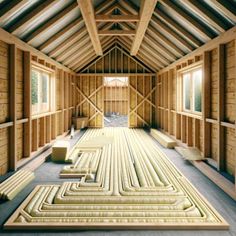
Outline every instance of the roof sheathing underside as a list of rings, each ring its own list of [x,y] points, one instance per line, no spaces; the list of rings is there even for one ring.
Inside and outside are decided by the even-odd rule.
[[[167,66],[176,60],[189,53],[222,33],[235,26],[236,20],[236,0],[158,0],[139,50],[135,58],[141,61],[154,71],[157,71]],[[91,62],[98,58],[95,52],[78,5],[77,0],[2,0],[0,3],[0,26],[7,31],[41,51],[62,64],[75,71],[78,72]],[[95,14],[123,14],[138,15],[141,2],[141,0],[93,0],[93,6],[95,10]],[[103,51],[105,51],[117,42],[127,51],[130,52],[134,38],[133,35],[100,36],[99,37]],[[136,30],[138,22],[125,22],[121,23],[103,22],[97,22],[97,26],[98,30],[110,30],[114,29],[125,30]]]

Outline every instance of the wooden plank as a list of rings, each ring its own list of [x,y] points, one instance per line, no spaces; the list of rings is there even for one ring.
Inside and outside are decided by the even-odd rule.
[[[212,5],[213,3],[220,11],[221,12],[225,15],[227,16],[234,21],[236,21],[236,15],[232,12],[234,11],[232,11],[225,6],[221,0],[214,0],[216,1],[212,1]]]
[[[32,120],[32,151],[37,151],[37,150],[39,146],[39,137],[38,132],[39,134],[39,128],[38,119],[34,119],[36,120]]]
[[[171,18],[166,14],[162,11],[157,8],[156,9],[154,14],[162,19],[166,22],[170,24],[173,27],[180,33],[195,45],[197,46],[201,46],[203,43],[202,41],[197,38],[193,35],[181,25],[176,21]]]
[[[28,44],[19,39],[13,35],[4,30],[5,29],[0,28],[0,40],[1,40],[9,44],[16,44],[17,48],[21,49],[25,51],[27,50],[28,51],[33,55],[31,56],[35,56],[45,60],[49,63],[53,64],[52,65],[71,73],[75,75],[76,73],[59,63],[54,60],[43,53],[34,48]]]
[[[40,129],[39,132],[40,130],[39,141],[39,146],[41,147],[45,145],[46,143],[46,117],[44,117],[46,116],[42,117],[39,119],[40,125],[39,124]]]
[[[174,14],[181,18],[181,19],[192,26],[199,34],[200,35],[206,40],[209,40],[213,38],[216,35],[211,32],[205,27],[193,18],[186,12],[183,10],[176,4],[169,0],[160,0],[161,3],[165,6]]]
[[[217,37],[208,42],[202,46],[198,48],[194,51],[183,57],[182,57],[174,62],[168,66],[160,70],[159,73],[164,73],[162,72],[167,71],[171,68],[173,68],[180,64],[181,62],[186,61],[189,59],[191,59],[195,56],[203,54],[205,51],[209,51],[217,47],[218,47],[219,44],[223,44],[228,42],[232,40],[235,40],[236,36],[236,26],[234,26],[234,27],[223,33]]]
[[[97,26],[96,25],[94,9],[93,7],[92,0],[83,1],[77,0],[79,6],[86,26],[92,43],[96,54],[101,56],[103,54],[102,49],[102,48],[98,34]]]
[[[135,35],[135,30],[99,30],[98,33],[99,35],[104,36],[130,36]]]
[[[184,4],[188,6],[191,10],[195,11],[198,15],[204,18],[204,19],[208,24],[212,26],[216,29],[221,33],[224,32],[227,27],[221,19],[219,18],[211,11],[202,4],[200,4],[194,0],[182,0]]]
[[[195,46],[194,46],[187,40],[170,27],[170,26],[161,20],[159,19],[154,15],[151,20],[152,23],[155,24],[156,28],[163,28],[165,32],[170,35],[174,38],[185,48],[189,51],[193,51],[195,48]],[[168,39],[168,36],[167,37]]]
[[[10,142],[9,149],[9,169],[15,171],[17,168],[17,128],[16,123],[17,119],[16,114],[17,110],[16,109],[16,89],[17,83],[16,68],[16,64],[17,62],[16,57],[17,49],[15,44],[11,44],[10,47],[9,59],[10,65],[9,63],[10,70],[9,68],[10,89],[9,96],[10,100],[9,107],[9,118],[13,123],[11,127],[10,126],[10,131],[9,144]]]
[[[225,56],[226,58],[225,51],[225,45],[221,43],[218,47],[218,97],[218,135],[217,139],[218,143],[218,158],[217,160],[218,170],[223,171],[225,170],[225,148],[224,144],[225,144],[224,130],[225,130],[221,123],[224,119],[225,111],[224,112],[225,100],[225,88],[224,90],[225,84],[225,79],[226,81],[225,74]]]
[[[60,106],[62,111],[61,114],[61,125],[59,133],[62,134],[63,134],[64,130],[64,116],[65,100],[65,96],[64,81],[64,72],[65,71],[61,70],[59,72],[60,78],[59,76],[60,84],[60,89],[61,93],[57,95],[60,96],[61,100],[61,102]]]
[[[54,16],[50,19],[44,24],[38,28],[25,39],[25,40],[27,43],[31,43],[35,38],[41,36],[45,31],[54,26],[60,21],[64,19],[72,11],[77,7],[77,3],[75,2],[74,2]]]
[[[16,35],[20,33],[20,31],[26,29],[26,28],[28,24],[36,19],[46,11],[52,7],[56,4],[56,1],[52,0],[47,0],[43,2],[39,5],[39,6],[33,9],[28,14],[23,17],[22,17],[13,24],[8,30],[11,33]]]
[[[204,51],[203,62],[203,75],[202,92],[203,90],[202,99],[202,109],[203,129],[203,156],[206,157],[210,157],[211,141],[210,143],[211,138],[210,131],[210,124],[206,122],[206,118],[209,118],[210,114],[210,92],[209,94],[210,88],[210,73],[211,73],[210,69],[211,63],[210,57],[210,53],[211,52],[207,51],[205,53]]]
[[[95,18],[96,22],[138,22],[139,20],[139,16],[137,15],[96,15]]]
[[[31,56],[30,52],[24,52],[24,118],[28,118],[28,122],[24,124],[24,157],[28,157],[30,156],[32,147],[31,146],[32,139],[31,138],[32,126],[31,122],[32,124],[31,98]]]
[[[146,0],[141,0],[140,9],[139,16],[140,14],[140,20],[138,23],[135,36],[131,49],[131,55],[133,55],[135,56],[138,52],[143,39],[147,28],[152,15],[157,3],[157,0],[152,0],[144,1]]]
[[[0,21],[2,21],[6,19],[14,13],[20,9],[20,8],[28,3],[28,0],[11,0],[6,6],[0,9]]]

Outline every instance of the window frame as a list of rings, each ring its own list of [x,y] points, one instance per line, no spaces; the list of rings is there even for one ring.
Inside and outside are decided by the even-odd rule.
[[[34,108],[33,110],[34,103],[33,105],[32,100],[31,101],[32,117],[35,117],[55,111],[56,98],[55,75],[55,71],[51,69],[37,63],[32,63],[31,66],[31,75],[33,71],[36,71],[39,75],[46,74],[48,75],[48,92],[47,90],[48,96],[47,94],[48,101],[47,103],[43,103],[43,97],[41,86],[42,86],[42,82],[39,83],[38,88],[38,105],[37,110],[33,112]],[[48,108],[45,110],[41,111],[43,104],[47,104],[48,102]],[[31,97],[32,95],[32,84],[31,86]],[[32,74],[31,76],[31,81],[32,79]],[[42,81],[42,76],[40,80]]]
[[[181,106],[181,111],[186,113],[202,116],[202,91],[201,94],[201,112],[195,110],[195,82],[193,78],[193,73],[199,70],[201,70],[202,74],[201,81],[201,85],[203,82],[203,66],[202,64],[189,68],[187,68],[179,73],[181,73],[181,94],[182,103]],[[185,106],[185,94],[184,79],[184,75],[189,73],[190,75],[190,109],[186,109]]]

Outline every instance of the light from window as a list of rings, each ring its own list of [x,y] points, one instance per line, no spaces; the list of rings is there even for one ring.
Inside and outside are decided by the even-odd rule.
[[[50,73],[33,68],[32,70],[31,83],[32,83],[31,88],[32,109],[32,114],[37,114],[45,112],[48,112],[50,108],[49,90],[50,88]]]
[[[197,112],[201,112],[201,104],[202,88],[202,70],[198,70],[193,72],[193,80],[194,96],[194,111]]]
[[[104,85],[106,86],[113,87],[113,86],[117,87],[128,86],[128,77],[104,77]]]
[[[201,113],[202,99],[202,69],[200,68],[196,69],[194,69],[194,70],[183,73],[182,77],[183,81],[183,110],[188,112],[197,113]]]
[[[187,73],[183,75],[183,79],[184,95],[184,109],[187,110],[191,110],[191,107],[190,102],[191,104],[190,98],[191,100],[190,96],[191,84],[191,80],[190,80],[191,78],[189,73]]]

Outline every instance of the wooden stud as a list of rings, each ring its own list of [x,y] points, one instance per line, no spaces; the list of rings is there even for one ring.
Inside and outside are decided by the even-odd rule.
[[[224,143],[225,145],[224,127],[221,126],[221,122],[224,121],[224,117],[225,113],[224,109],[225,103],[225,88],[224,90],[225,84],[225,79],[226,81],[225,74],[225,45],[221,43],[218,47],[218,96],[218,138],[217,136],[218,142],[218,160],[217,164],[218,166],[218,170],[223,171],[225,170],[225,164],[226,166],[225,159],[225,148]]]
[[[39,120],[40,125],[39,123],[40,130],[39,141],[39,146],[41,147],[45,145],[46,143],[46,117],[44,116],[45,117],[41,117]]]
[[[32,119],[32,151],[37,151],[37,150],[39,146],[39,128],[38,119],[34,119],[33,121]]]
[[[16,56],[17,50],[16,45],[12,44],[10,45],[9,54],[9,67],[10,65],[9,72],[10,87],[9,98],[10,104],[9,111],[9,117],[12,122],[13,122],[11,128],[10,126],[10,131],[9,144],[10,142],[9,149],[9,169],[13,171],[16,170],[17,166],[17,155],[16,151],[17,147],[17,128],[16,124],[17,120],[16,113],[17,112],[16,107],[16,88],[17,84],[16,69],[16,65],[17,61],[16,60]]]
[[[202,105],[203,133],[203,156],[206,157],[210,157],[211,144],[210,139],[211,141],[210,129],[210,125],[207,121],[206,123],[206,118],[209,118],[210,116],[210,97],[211,97],[209,92],[210,90],[210,68],[211,62],[210,53],[211,52],[208,51],[204,52],[203,63],[203,75],[202,92],[203,90],[202,99]]]
[[[28,122],[24,124],[24,157],[29,157],[31,153],[32,147],[31,148],[32,140],[32,134],[31,136],[32,128],[32,116],[31,93],[31,56],[30,52],[24,52],[24,118],[28,118]]]

